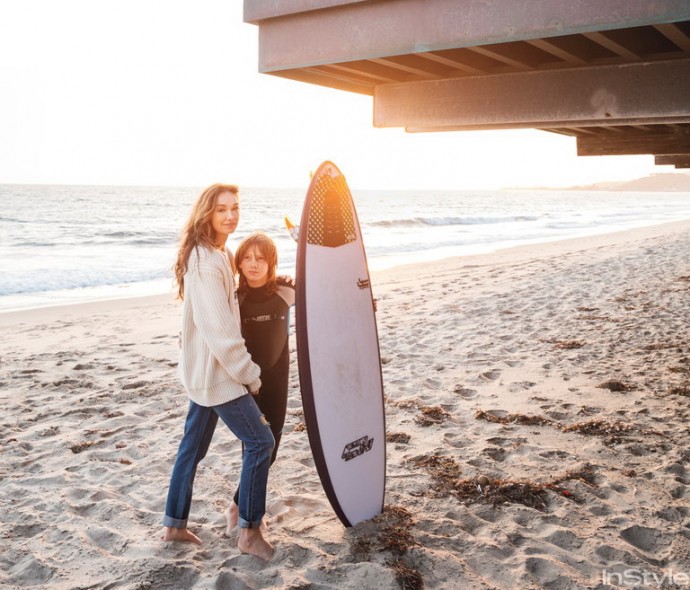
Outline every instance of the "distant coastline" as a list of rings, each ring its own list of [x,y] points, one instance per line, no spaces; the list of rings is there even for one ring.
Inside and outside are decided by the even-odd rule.
[[[527,188],[531,190],[561,190],[584,191],[617,191],[662,192],[690,192],[690,171],[688,172],[664,173],[658,173],[628,181],[603,181],[588,185],[582,185],[566,187],[547,187],[543,186],[527,187],[522,187],[521,191]]]

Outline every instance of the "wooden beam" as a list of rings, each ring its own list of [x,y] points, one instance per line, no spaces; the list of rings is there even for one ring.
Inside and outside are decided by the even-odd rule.
[[[405,63],[402,63],[404,58],[391,58],[387,59],[375,59],[367,60],[371,63],[373,63],[414,75],[419,78],[426,79],[438,79],[442,77],[432,73],[424,69],[415,67]]]
[[[535,39],[533,40],[527,40],[528,43],[556,57],[572,66],[583,66],[587,64],[587,61],[583,59],[578,55],[562,47],[552,40],[540,39]]]
[[[501,46],[484,47],[480,46],[469,48],[469,50],[509,66],[517,71],[530,71],[534,69],[533,67],[513,57],[507,52],[501,50]]]
[[[404,127],[409,130],[518,128],[525,127],[549,128],[681,123],[690,122],[690,58],[637,64],[594,66],[563,70],[551,70],[483,76],[469,76],[443,80],[379,85],[374,90],[374,125],[378,127]]]
[[[505,0],[349,0],[244,0],[244,20],[259,24],[259,71],[270,72],[333,63],[370,59],[456,48],[466,48],[533,39],[539,39],[690,20],[690,2],[686,0],[616,0],[577,2],[571,0],[525,1],[519,5]]]
[[[690,53],[690,38],[675,24],[670,23],[666,24],[656,25],[655,28],[678,47],[685,52]]]
[[[592,136],[581,136],[577,138],[577,155],[582,156],[623,155],[643,155],[648,154],[672,156],[682,154],[690,154],[690,133],[646,132],[636,132],[631,130],[622,135],[601,134]]]
[[[608,34],[597,32],[585,33],[584,36],[615,54],[621,57],[634,61],[640,58],[640,55],[613,39]]]
[[[466,74],[482,74],[487,72],[472,66],[443,56],[435,53],[427,52],[415,54],[424,59],[438,63],[450,68],[455,69]]]
[[[690,153],[685,155],[659,156],[655,156],[655,165],[672,165],[678,167],[686,168],[690,167]]]
[[[284,71],[275,73],[276,76],[301,82],[333,88],[355,93],[367,95],[373,95],[374,89],[374,82],[368,83],[354,80],[351,74],[337,74],[339,72],[325,68],[310,68]]]

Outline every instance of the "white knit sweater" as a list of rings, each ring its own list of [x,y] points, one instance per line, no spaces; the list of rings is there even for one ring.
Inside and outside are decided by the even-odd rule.
[[[181,381],[191,399],[197,404],[208,407],[218,405],[240,397],[249,391],[256,392],[260,389],[260,368],[251,359],[241,334],[239,309],[233,275],[226,253],[200,246],[191,252],[187,271],[184,276],[184,296],[179,373]]]

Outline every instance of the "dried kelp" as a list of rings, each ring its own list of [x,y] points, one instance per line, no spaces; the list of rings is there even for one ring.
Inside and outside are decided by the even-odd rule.
[[[594,469],[588,464],[545,482],[536,482],[527,480],[515,481],[482,476],[478,478],[466,479],[459,479],[461,468],[452,458],[431,456],[412,459],[414,466],[425,468],[434,481],[434,492],[442,496],[452,495],[465,504],[488,503],[495,507],[506,504],[521,504],[545,512],[548,506],[549,492],[580,502],[573,492],[562,485],[566,481],[577,480],[591,486],[596,486]]]
[[[395,433],[387,433],[386,437],[386,441],[390,443],[398,443],[407,444],[410,440],[410,435],[406,433],[399,432]]]
[[[423,588],[423,580],[421,575],[406,558],[408,551],[413,547],[418,545],[411,532],[414,523],[411,513],[403,507],[387,505],[382,513],[374,518],[360,523],[353,528],[353,537],[351,543],[351,549],[354,557],[359,561],[369,560],[372,552],[389,552],[394,558],[385,562],[392,569],[401,588],[412,590],[418,590]]]
[[[423,426],[428,426],[441,423],[450,417],[450,414],[442,408],[437,406],[432,407],[430,406],[422,406],[419,408],[422,415],[415,418],[415,422]]]
[[[610,379],[601,383],[596,387],[606,389],[613,392],[626,392],[634,390],[634,386],[625,383],[619,380],[614,379]]]
[[[432,477],[437,485],[437,489],[443,496],[453,491],[461,475],[462,471],[460,465],[451,457],[427,456],[410,460],[414,466],[424,468]]]
[[[551,424],[554,422],[542,416],[533,416],[515,413],[506,414],[505,416],[500,416],[496,414],[482,410],[477,410],[475,413],[475,419],[482,419],[492,423],[511,424],[534,425],[544,425]]]
[[[686,396],[686,397],[690,396],[690,382],[677,386],[673,386],[669,388],[669,393],[676,395]]]
[[[395,574],[397,582],[399,583],[402,590],[420,590],[424,587],[422,577],[419,571],[409,565],[402,560],[398,559],[394,561],[386,563],[391,567]]]
[[[566,350],[582,348],[585,344],[583,341],[575,340],[544,339],[540,339],[540,341],[549,344],[553,344],[556,349],[562,349]]]

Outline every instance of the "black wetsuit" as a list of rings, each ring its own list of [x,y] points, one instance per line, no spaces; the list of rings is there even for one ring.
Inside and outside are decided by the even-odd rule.
[[[279,277],[277,293],[269,293],[262,287],[256,288],[246,287],[238,291],[243,335],[247,349],[253,360],[261,369],[261,388],[254,397],[261,411],[269,423],[275,439],[275,446],[271,460],[271,464],[275,461],[286,416],[289,373],[289,308],[294,302],[294,286]],[[237,493],[234,500],[237,504]]]

